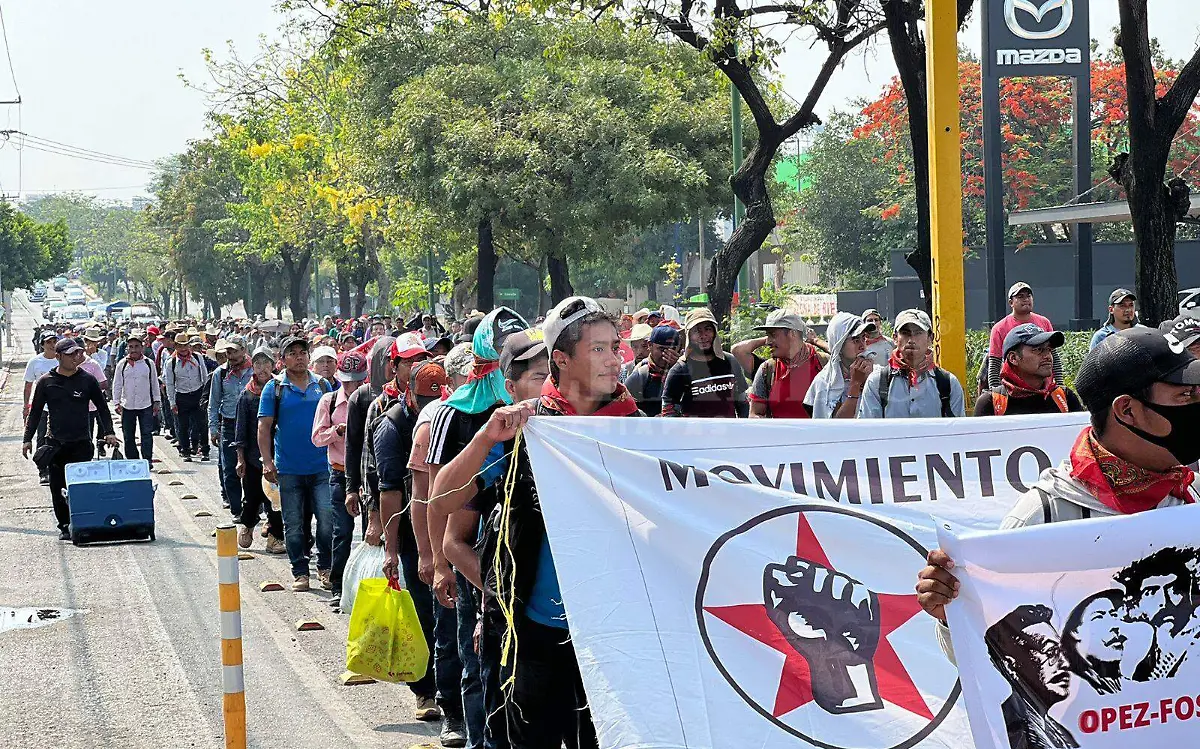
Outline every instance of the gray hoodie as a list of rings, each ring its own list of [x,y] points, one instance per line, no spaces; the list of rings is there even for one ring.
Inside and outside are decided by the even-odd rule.
[[[840,311],[831,320],[827,329],[827,339],[830,345],[830,357],[825,366],[813,381],[804,399],[805,405],[809,407],[812,418],[831,418],[842,401],[846,383],[846,377],[841,355],[842,349],[854,330],[863,324],[863,320],[860,316]]]

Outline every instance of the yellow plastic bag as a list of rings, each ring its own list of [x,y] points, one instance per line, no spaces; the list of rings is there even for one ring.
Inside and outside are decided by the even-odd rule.
[[[388,580],[381,578],[368,578],[360,581],[351,617],[347,645],[347,670],[388,682],[412,682],[424,677],[428,666],[429,650],[423,634],[410,593],[393,586]]]

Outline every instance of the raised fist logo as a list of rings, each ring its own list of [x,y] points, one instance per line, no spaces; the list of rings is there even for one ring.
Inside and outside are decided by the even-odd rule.
[[[831,714],[853,713],[884,708],[878,690],[873,660],[880,637],[879,606],[876,594],[856,580],[822,565],[791,556],[785,564],[767,564],[763,574],[764,596],[768,616],[790,645],[809,663],[813,700]]]

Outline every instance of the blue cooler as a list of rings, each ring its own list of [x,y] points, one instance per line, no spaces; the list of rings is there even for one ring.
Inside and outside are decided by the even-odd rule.
[[[70,530],[72,542],[77,545],[90,541],[98,541],[155,538],[153,501],[155,490],[151,477],[150,464],[145,460],[101,460],[89,462],[74,463],[65,465],[65,477],[70,509]]]

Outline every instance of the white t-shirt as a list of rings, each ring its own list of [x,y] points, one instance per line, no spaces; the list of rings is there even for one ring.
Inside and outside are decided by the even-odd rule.
[[[36,382],[41,376],[48,372],[58,364],[57,357],[47,358],[43,355],[39,355],[29,360],[25,369],[24,381],[28,383]]]

